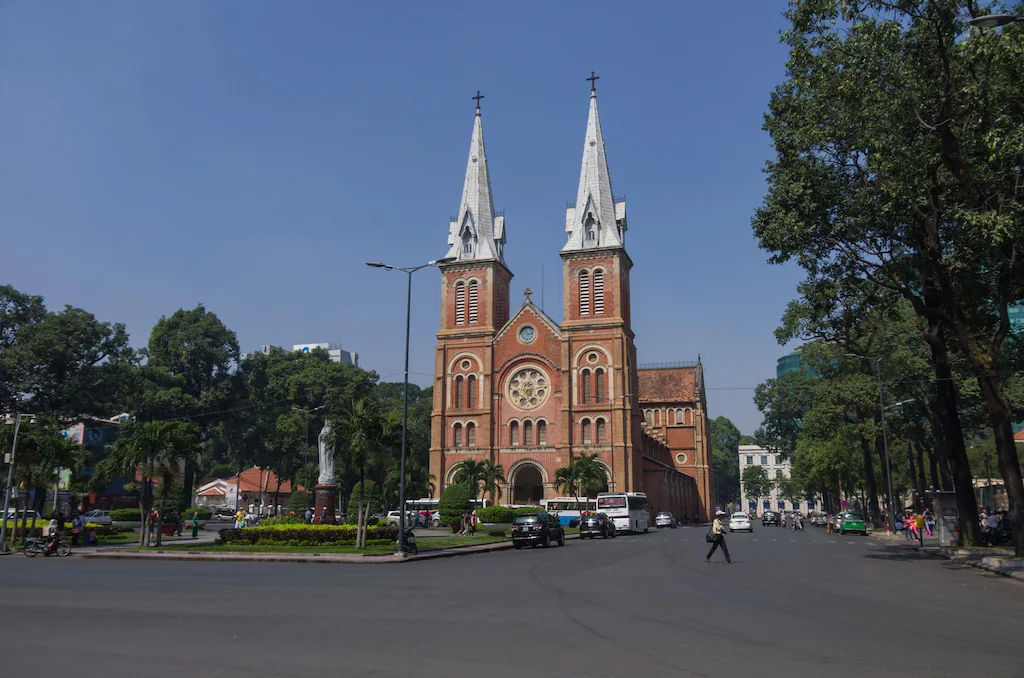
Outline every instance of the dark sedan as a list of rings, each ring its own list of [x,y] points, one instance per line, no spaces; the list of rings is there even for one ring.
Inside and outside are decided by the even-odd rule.
[[[551,542],[555,541],[561,546],[565,546],[565,534],[564,529],[557,518],[547,513],[538,513],[534,514],[516,516],[511,526],[511,534],[514,548],[519,549],[526,545],[541,545],[545,547],[550,546]]]
[[[762,516],[762,525],[767,526],[771,525],[778,526],[780,525],[780,513],[773,511],[765,511]]]
[[[579,535],[581,539],[586,538],[593,538],[600,535],[602,538],[615,537],[616,533],[614,522],[604,513],[589,513],[581,519]]]

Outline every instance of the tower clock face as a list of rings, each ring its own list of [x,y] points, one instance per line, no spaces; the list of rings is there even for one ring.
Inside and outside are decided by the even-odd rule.
[[[545,374],[535,368],[528,367],[518,370],[509,380],[507,391],[508,398],[517,409],[524,410],[531,410],[541,406],[546,401],[550,391],[550,385]]]
[[[519,339],[524,343],[529,343],[533,342],[536,336],[536,333],[533,327],[525,326],[520,329],[519,334]]]

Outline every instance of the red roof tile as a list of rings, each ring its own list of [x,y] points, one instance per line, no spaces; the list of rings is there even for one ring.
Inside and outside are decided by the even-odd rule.
[[[1024,444],[1024,429],[1021,430],[1014,435],[1014,438],[1015,442]]]
[[[677,368],[649,369],[638,369],[639,395],[639,401],[647,403],[652,402],[667,402],[693,401],[695,397],[697,367],[679,367]]]

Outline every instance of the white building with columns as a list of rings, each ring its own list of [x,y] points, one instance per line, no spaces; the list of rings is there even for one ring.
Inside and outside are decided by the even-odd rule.
[[[816,503],[812,500],[807,500],[795,505],[787,499],[780,497],[779,491],[777,487],[772,488],[770,496],[757,498],[748,496],[743,480],[743,476],[745,469],[751,466],[761,466],[767,473],[769,478],[773,480],[791,477],[792,466],[790,461],[786,459],[780,454],[756,445],[739,445],[740,496],[742,508],[747,511],[754,510],[760,513],[766,510],[798,510],[806,512],[816,510]],[[755,504],[760,498],[760,505]]]

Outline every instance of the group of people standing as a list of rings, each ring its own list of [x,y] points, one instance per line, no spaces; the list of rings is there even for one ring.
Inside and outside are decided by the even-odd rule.
[[[935,523],[935,518],[930,509],[926,509],[922,512],[909,512],[905,515],[898,515],[896,521],[895,527],[897,532],[902,532],[906,540],[911,541],[918,541],[922,543],[925,536],[931,537],[934,533]]]

